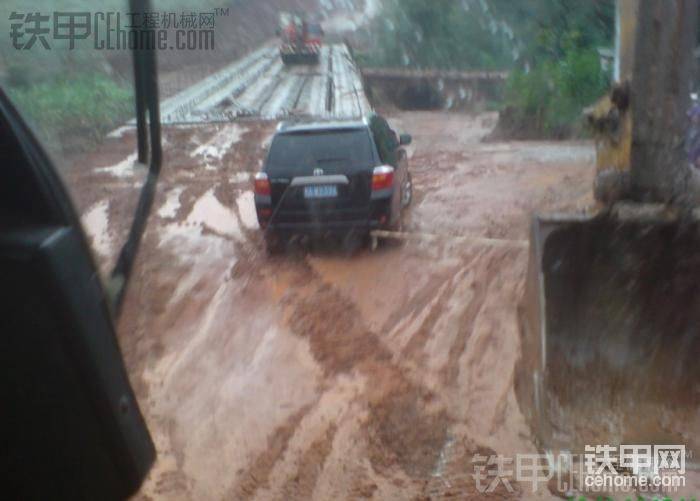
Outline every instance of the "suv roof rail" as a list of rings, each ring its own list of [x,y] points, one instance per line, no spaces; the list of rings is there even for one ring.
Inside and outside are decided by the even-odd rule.
[[[369,121],[366,116],[359,117],[337,117],[317,118],[307,117],[283,121],[278,124],[276,131],[280,132],[297,129],[302,130],[307,127],[310,129],[320,129],[326,126],[341,128],[345,126],[356,127],[369,125]]]

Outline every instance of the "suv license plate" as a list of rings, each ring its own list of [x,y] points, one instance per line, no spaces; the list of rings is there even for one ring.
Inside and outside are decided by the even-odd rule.
[[[319,185],[317,186],[306,186],[304,189],[304,197],[307,199],[334,198],[338,196],[337,185]]]

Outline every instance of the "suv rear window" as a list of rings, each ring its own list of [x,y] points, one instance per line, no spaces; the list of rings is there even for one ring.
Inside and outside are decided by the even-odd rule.
[[[366,129],[348,129],[346,130],[317,131],[282,134],[277,135],[272,142],[268,158],[266,171],[271,174],[296,175],[308,171],[308,167],[317,168],[346,168],[353,169],[371,166],[374,161],[373,147],[369,133]]]

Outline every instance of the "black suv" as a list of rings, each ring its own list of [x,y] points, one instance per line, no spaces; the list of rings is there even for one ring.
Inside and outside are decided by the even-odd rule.
[[[412,183],[405,150],[401,146],[411,144],[411,136],[406,134],[399,138],[382,117],[373,115],[364,120],[344,121],[318,121],[310,123],[281,123],[273,139],[262,171],[255,177],[255,202],[259,224],[265,232],[267,248],[271,253],[282,250],[288,237],[298,234],[325,236],[330,234],[367,233],[374,229],[400,229],[402,210],[410,204],[412,196]]]

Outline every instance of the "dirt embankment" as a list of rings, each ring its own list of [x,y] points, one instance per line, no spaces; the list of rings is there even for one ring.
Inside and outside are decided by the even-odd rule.
[[[486,140],[496,142],[500,141],[539,140],[547,139],[554,140],[565,140],[573,138],[590,137],[590,131],[586,129],[583,119],[575,120],[569,124],[548,129],[543,122],[543,117],[529,115],[514,107],[508,106],[499,112],[498,121],[493,131],[487,136]]]

